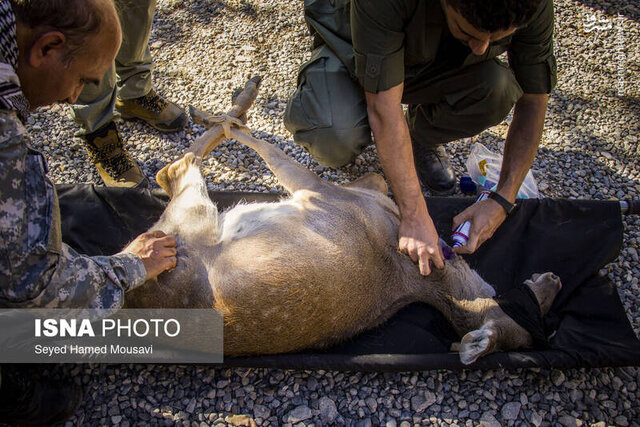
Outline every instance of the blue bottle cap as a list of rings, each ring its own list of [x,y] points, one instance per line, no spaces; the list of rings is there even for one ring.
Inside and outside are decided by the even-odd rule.
[[[474,183],[470,176],[464,176],[460,178],[460,189],[463,194],[475,194],[477,190],[477,186],[475,182]]]

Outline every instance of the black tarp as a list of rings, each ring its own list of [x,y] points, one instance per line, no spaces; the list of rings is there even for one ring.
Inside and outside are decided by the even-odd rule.
[[[465,258],[479,273],[500,292],[519,285],[533,273],[551,271],[560,276],[563,286],[546,320],[557,332],[550,341],[550,349],[496,353],[480,359],[472,366],[476,368],[545,367],[567,368],[640,365],[640,344],[627,319],[616,289],[608,278],[598,275],[602,267],[617,258],[622,242],[622,224],[618,202],[536,199],[519,201],[519,208],[476,253]],[[404,308],[385,324],[326,351],[225,359],[224,366],[263,367],[290,369],[319,369],[392,371],[464,368],[456,354],[448,351],[457,337],[442,315],[427,305],[413,304]],[[169,198],[160,191],[115,189],[85,185],[59,185],[58,189],[62,218],[63,240],[81,252],[90,255],[106,255],[116,253],[137,235],[147,230],[160,215]],[[473,202],[473,198],[430,198],[427,204],[441,236],[450,236],[452,217]],[[222,210],[241,201],[270,201],[278,198],[274,194],[211,192],[210,196]]]

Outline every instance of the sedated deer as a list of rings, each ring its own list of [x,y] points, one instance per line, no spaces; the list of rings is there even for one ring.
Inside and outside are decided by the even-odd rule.
[[[342,186],[326,182],[290,158],[278,148],[237,128],[226,128],[227,135],[255,150],[265,161],[290,196],[280,202],[241,204],[221,214],[209,197],[200,168],[201,156],[188,153],[160,171],[157,178],[172,198],[160,219],[152,228],[176,236],[178,255],[177,268],[159,276],[157,280],[127,293],[127,306],[164,308],[209,307],[221,310],[224,318],[224,354],[228,356],[278,353],[331,346],[382,323],[407,304],[419,301],[432,305],[446,316],[462,339],[459,348],[461,362],[468,364],[491,352],[531,346],[532,336],[502,311],[494,299],[495,291],[458,255],[446,261],[444,268],[422,277],[414,263],[397,249],[399,217],[398,208],[388,196],[386,182],[374,173]],[[544,316],[561,286],[559,278],[551,273],[536,274],[523,284],[533,290]]]

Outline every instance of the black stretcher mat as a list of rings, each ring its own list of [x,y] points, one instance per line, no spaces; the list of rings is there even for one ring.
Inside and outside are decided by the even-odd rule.
[[[492,239],[466,259],[499,293],[519,285],[533,273],[551,271],[561,277],[563,287],[545,321],[548,330],[555,330],[549,348],[497,353],[481,358],[472,367],[480,369],[529,367],[562,368],[618,366],[640,366],[640,344],[628,321],[616,289],[608,278],[598,275],[603,266],[616,259],[622,244],[622,224],[618,202],[535,199],[519,201],[517,209],[498,230]],[[393,371],[463,368],[457,353],[449,353],[450,344],[458,339],[451,327],[441,314],[427,305],[417,303],[405,307],[386,323],[327,351],[239,358],[225,358],[225,367],[265,367],[287,369],[319,369]],[[80,252],[90,255],[109,255],[117,252],[136,236],[149,228],[161,214],[169,198],[161,191],[117,189],[84,185],[58,185],[62,220],[63,240]],[[473,198],[430,198],[428,202],[429,209],[441,236],[449,240],[452,217],[473,202]],[[241,201],[274,201],[279,197],[273,194],[214,192],[209,194],[222,210]]]

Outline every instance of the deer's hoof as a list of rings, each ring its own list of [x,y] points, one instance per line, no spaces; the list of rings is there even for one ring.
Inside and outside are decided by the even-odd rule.
[[[157,182],[167,193],[171,198],[174,193],[174,187],[181,177],[185,175],[188,169],[192,166],[199,167],[200,160],[192,153],[188,152],[182,157],[167,165],[157,172],[156,177]]]
[[[473,363],[480,357],[493,352],[497,338],[497,333],[493,328],[485,324],[481,329],[475,330],[465,334],[461,341],[459,353],[461,362],[466,365],[469,365]]]

